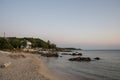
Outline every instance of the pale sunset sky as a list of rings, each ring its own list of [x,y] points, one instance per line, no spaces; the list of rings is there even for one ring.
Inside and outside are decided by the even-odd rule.
[[[54,43],[58,45],[56,46],[63,47],[73,47],[85,49],[120,49],[120,0],[0,0],[0,38],[1,36],[2,38],[5,31],[7,37],[31,37],[40,38],[46,41],[49,40]]]

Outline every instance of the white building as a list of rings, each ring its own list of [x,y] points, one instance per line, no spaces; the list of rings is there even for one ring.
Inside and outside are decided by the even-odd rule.
[[[27,41],[26,48],[29,49],[31,48],[32,44],[30,41]]]
[[[20,42],[24,44],[21,45],[21,49],[31,49],[32,47],[32,43],[31,42],[27,40],[24,40]]]

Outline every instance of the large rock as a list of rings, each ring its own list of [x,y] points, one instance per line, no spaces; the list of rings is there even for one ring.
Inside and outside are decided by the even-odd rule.
[[[99,57],[97,57],[93,59],[97,60],[101,60],[100,59]]]
[[[60,56],[56,53],[42,53],[41,56],[50,57],[58,57]]]
[[[63,53],[60,55],[66,55],[77,56],[82,56],[82,53],[76,53],[78,52],[70,54],[68,53]]]
[[[74,58],[70,58],[69,61],[91,61],[91,58],[87,57],[78,57]]]
[[[70,55],[75,56],[82,56],[82,53],[73,53]]]

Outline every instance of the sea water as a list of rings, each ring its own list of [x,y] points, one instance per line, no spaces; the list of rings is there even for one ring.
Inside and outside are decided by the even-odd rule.
[[[69,61],[68,59],[73,57],[74,56],[68,55],[63,55],[61,56],[63,57],[55,58],[44,58],[44,60],[47,64],[49,69],[53,72],[61,77],[62,77],[63,80],[120,80],[120,51],[104,50],[101,50],[97,51],[81,51],[65,52],[68,53],[79,52],[83,54],[84,57],[88,57],[92,58],[99,57],[102,59],[98,61],[85,62],[81,62]],[[64,53],[62,52],[60,52],[59,55],[61,55],[61,53]]]

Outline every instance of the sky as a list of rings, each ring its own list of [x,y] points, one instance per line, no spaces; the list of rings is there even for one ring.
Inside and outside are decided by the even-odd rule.
[[[56,46],[63,47],[73,47],[85,49],[120,49],[120,0],[0,0],[0,36],[2,37],[5,31],[7,37],[31,37],[40,38],[46,41],[49,40],[54,43],[58,45]]]

